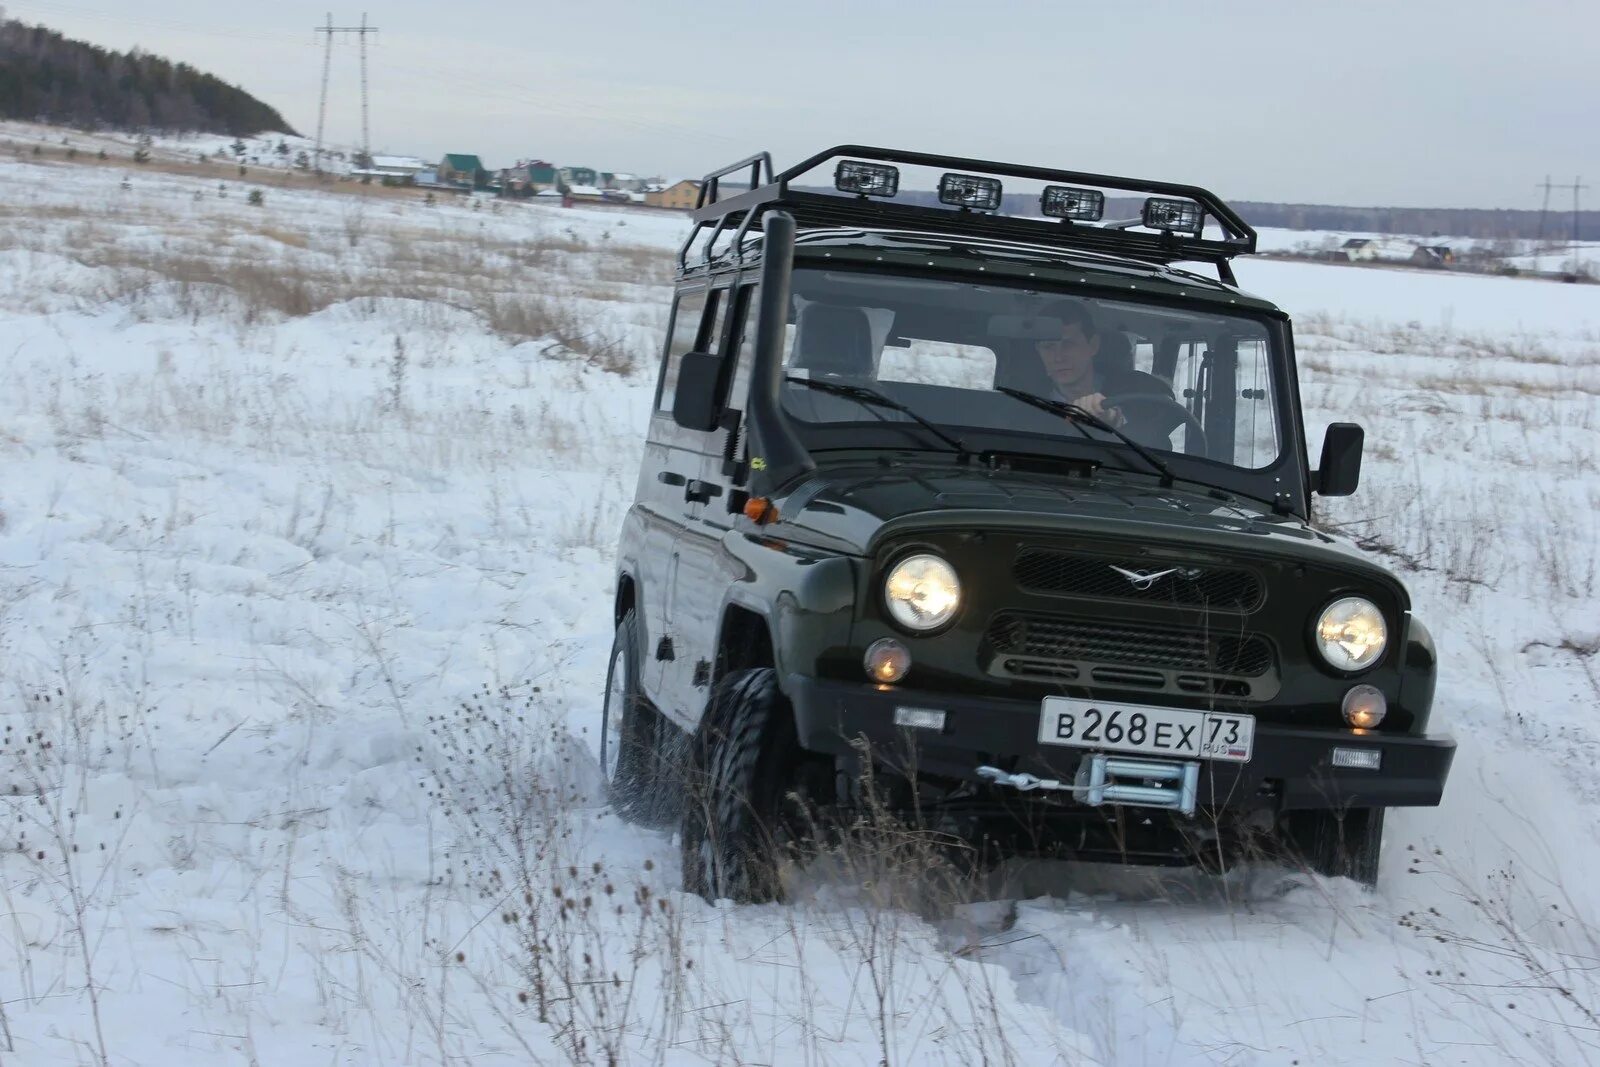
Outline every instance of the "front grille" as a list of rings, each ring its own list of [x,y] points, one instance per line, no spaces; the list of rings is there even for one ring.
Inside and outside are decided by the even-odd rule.
[[[1189,629],[1130,626],[1041,614],[1007,611],[994,616],[986,639],[1008,673],[1045,678],[1048,672],[1075,677],[1087,669],[1092,679],[1103,684],[1151,688],[1239,693],[1239,686],[1220,690],[1206,675],[1222,675],[1242,679],[1261,678],[1274,666],[1271,646],[1262,636]]]
[[[1074,596],[1145,601],[1231,612],[1248,612],[1260,606],[1263,588],[1257,575],[1242,569],[1144,560],[1118,560],[1043,549],[1025,549],[1018,553],[1012,571],[1018,586],[1031,591]],[[1160,575],[1147,582],[1143,577]]]

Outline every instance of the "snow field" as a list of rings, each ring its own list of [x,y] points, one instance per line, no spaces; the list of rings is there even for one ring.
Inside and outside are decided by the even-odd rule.
[[[1240,264],[1241,279],[1293,312],[1313,451],[1327,422],[1351,418],[1368,428],[1363,489],[1327,515],[1403,571],[1442,651],[1435,722],[1462,742],[1443,808],[1393,813],[1379,891],[1262,865],[1225,876],[1018,864],[978,902],[917,900],[915,872],[812,871],[797,905],[717,908],[678,893],[677,847],[668,834],[623,824],[606,809],[593,756],[610,638],[611,549],[633,489],[681,220],[646,214],[509,205],[498,211],[265,187],[265,205],[248,205],[245,185],[116,170],[0,162],[0,357],[6,368],[0,525],[0,1063],[438,1063],[482,1059],[582,1063],[1584,1063],[1596,1056],[1596,813],[1600,371],[1600,296],[1591,287],[1270,262]]]

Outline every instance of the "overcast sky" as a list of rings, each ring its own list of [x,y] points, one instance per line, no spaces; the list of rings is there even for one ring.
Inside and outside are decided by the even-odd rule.
[[[605,169],[689,177],[759,149],[771,150],[779,168],[828,144],[866,143],[1203,184],[1230,198],[1348,204],[1538,208],[1543,175],[1600,182],[1600,3],[1455,0],[1330,0],[1326,2],[982,0],[665,3],[660,0],[366,0],[365,13],[380,30],[369,52],[373,149],[433,157],[447,151],[477,152],[491,168],[532,156]],[[115,49],[137,46],[208,70],[274,105],[302,134],[315,134],[323,49],[313,29],[330,10],[327,0],[0,0],[7,14]],[[334,43],[327,137],[352,144],[359,140],[358,52],[350,36]],[[339,26],[359,23],[363,0],[330,11]]]

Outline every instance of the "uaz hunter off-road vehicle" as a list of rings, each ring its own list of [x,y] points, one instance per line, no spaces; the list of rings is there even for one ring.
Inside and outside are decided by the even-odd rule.
[[[1374,881],[1386,807],[1439,803],[1455,742],[1425,733],[1435,686],[1435,648],[1398,578],[1312,523],[1311,495],[1349,495],[1357,485],[1363,431],[1350,423],[1327,427],[1317,468],[1309,467],[1288,316],[1236,287],[1229,259],[1255,250],[1255,232],[1214,195],[1197,187],[845,145],[775,175],[766,153],[707,175],[678,264],[677,293],[636,498],[622,530],[601,758],[619,810],[636,818],[680,818],[686,889],[743,900],[770,899],[796,800],[846,806],[865,776],[927,823],[988,847],[1122,862],[1223,864],[1266,838],[1317,871]],[[1001,181],[1038,196],[1036,212],[1006,213]],[[906,167],[937,180],[937,196],[900,190]],[[1103,222],[1108,190],[1138,211],[1128,222]],[[1211,263],[1221,281],[1173,268],[1181,261]],[[834,163],[832,187],[797,181]]]

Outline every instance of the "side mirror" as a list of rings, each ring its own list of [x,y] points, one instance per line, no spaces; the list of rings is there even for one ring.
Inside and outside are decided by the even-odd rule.
[[[1314,491],[1323,496],[1347,496],[1354,493],[1359,483],[1364,435],[1362,426],[1352,423],[1332,423],[1326,431],[1318,470],[1314,473],[1312,481]]]
[[[691,351],[681,357],[674,393],[673,410],[674,421],[680,426],[694,430],[707,431],[717,428],[717,387],[722,360],[712,353]]]

